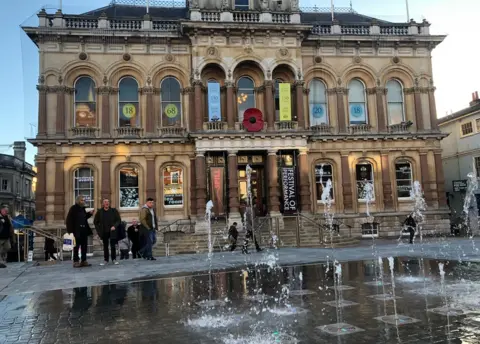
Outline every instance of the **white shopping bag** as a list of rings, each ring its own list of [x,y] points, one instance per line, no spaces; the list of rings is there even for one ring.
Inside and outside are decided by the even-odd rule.
[[[67,251],[68,252],[73,251],[73,250],[75,246],[75,238],[73,234],[66,233],[63,237],[63,251]]]

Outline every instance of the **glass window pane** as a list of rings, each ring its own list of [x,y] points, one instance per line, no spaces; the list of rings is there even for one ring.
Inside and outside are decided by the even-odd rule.
[[[375,199],[374,185],[373,174],[373,166],[370,164],[357,164],[356,167],[357,194],[358,199],[362,200],[366,200],[366,189],[365,187],[367,182],[371,184],[373,188],[372,191],[372,200]]]
[[[74,106],[75,116],[75,127],[92,127],[96,126],[96,102],[95,85],[93,81],[90,77],[80,77],[75,83],[75,102]]]
[[[403,103],[388,103],[388,107],[389,125],[392,125],[402,123],[404,119],[403,112]]]
[[[125,167],[120,170],[120,179],[120,208],[139,208],[139,201],[138,178],[138,169],[130,167]]]
[[[243,120],[243,112],[249,108],[255,108],[255,103],[254,84],[251,79],[246,77],[241,77],[238,82],[237,97],[238,115],[238,119],[241,123]]]
[[[162,82],[160,86],[161,88],[161,98],[162,102],[167,101],[180,102],[181,100],[181,89],[180,84],[177,79],[176,79],[172,77],[166,77]]]
[[[410,192],[412,188],[413,180],[412,167],[409,162],[399,162],[395,164],[396,183],[397,191],[397,196],[400,198],[410,198]]]
[[[324,188],[326,187],[328,179],[332,181],[332,187],[330,191],[330,196],[333,201],[334,199],[334,188],[333,169],[332,165],[328,164],[321,164],[315,166],[316,191],[317,191],[317,200],[321,200]]]
[[[349,87],[349,91],[348,96],[350,104],[351,103],[356,102],[360,103],[365,102],[365,91],[363,83],[356,79],[355,79],[350,82]]]
[[[119,101],[122,102],[137,102],[138,100],[138,84],[136,80],[130,77],[122,78],[119,84]]]
[[[387,101],[390,102],[403,102],[403,96],[402,87],[400,83],[396,80],[389,80],[387,84],[387,91],[388,89],[387,96]]]
[[[249,0],[235,0],[235,9],[248,9],[249,5]]]
[[[165,207],[179,206],[183,206],[184,202],[183,176],[183,169],[179,167],[173,166],[166,166],[163,171],[164,203]]]
[[[75,170],[74,175],[74,199],[80,195],[84,196],[87,209],[88,208],[94,208],[94,177],[93,170],[89,168],[86,167]]]
[[[81,77],[75,81],[75,102],[95,102],[96,98],[95,88],[95,84],[93,80],[89,77]]]
[[[309,102],[314,104],[319,103],[326,103],[326,89],[325,84],[321,81],[317,79],[315,79],[311,81],[310,85],[309,98]]]
[[[134,127],[138,124],[139,116],[139,102],[119,102],[119,112],[120,110],[119,119],[119,127],[127,127],[129,126]]]

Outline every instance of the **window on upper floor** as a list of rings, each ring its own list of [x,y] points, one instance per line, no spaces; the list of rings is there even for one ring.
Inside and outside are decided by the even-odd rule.
[[[284,82],[280,79],[275,79],[275,91],[274,96],[275,116],[275,120],[278,121],[279,121],[280,113],[280,84]]]
[[[182,112],[181,91],[181,87],[179,82],[176,78],[172,77],[168,77],[163,79],[160,86],[161,90],[161,110],[162,108],[161,123],[162,127],[168,127],[172,126],[177,127],[182,127]]]
[[[249,8],[249,0],[235,0],[235,9],[238,10],[248,10]]]
[[[349,121],[350,125],[368,124],[368,120],[366,104],[366,89],[364,83],[358,79],[352,79],[349,84],[348,96],[349,108]]]
[[[1,190],[4,191],[9,191],[9,184],[8,180],[4,179],[2,179],[1,182]]]
[[[207,83],[208,103],[208,114],[209,122],[216,122],[222,120],[221,109],[221,102],[220,83],[214,79],[210,79]]]
[[[464,136],[468,135],[473,133],[473,126],[472,122],[468,122],[461,124],[461,135]]]
[[[403,88],[402,84],[396,79],[392,79],[387,82],[387,102],[388,120],[388,124],[391,125],[399,124],[405,121],[404,109]]]
[[[308,97],[309,105],[309,112],[310,126],[314,126],[324,124],[328,124],[328,118],[327,95],[327,89],[325,84],[322,80],[318,79],[314,79],[310,82],[309,89],[309,93]]]
[[[96,105],[96,101],[95,84],[92,78],[87,76],[83,76],[78,78],[75,82],[74,87],[74,107],[75,115],[74,123],[75,127],[95,127],[97,122]]]
[[[237,83],[237,100],[238,120],[240,122],[244,121],[243,120],[244,111],[250,108],[254,108],[256,103],[255,100],[255,85],[252,79],[248,77],[241,77]]]
[[[131,77],[125,77],[120,80],[119,85],[118,107],[119,115],[119,127],[137,127],[139,124],[139,89],[137,81]]]

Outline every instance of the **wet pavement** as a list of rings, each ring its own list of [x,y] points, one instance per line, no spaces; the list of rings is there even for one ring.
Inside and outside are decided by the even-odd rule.
[[[332,251],[313,249],[287,249],[244,256],[237,254],[216,254],[212,262],[213,269],[233,269],[209,275],[198,273],[209,269],[204,255],[163,258],[156,262],[130,261],[118,266],[99,267],[72,270],[70,263],[37,267],[11,264],[0,277],[0,343],[226,343],[230,344],[303,343],[479,343],[480,333],[480,258],[474,242],[467,240],[435,241],[413,249],[388,242],[378,242],[374,250],[366,243],[360,247]],[[340,283],[334,283],[332,256],[342,262]],[[170,272],[189,275],[138,281],[130,281],[136,278],[149,279]],[[438,265],[440,261],[445,262],[446,280],[442,287]],[[395,255],[393,284],[387,257]],[[330,264],[304,265],[328,259]],[[252,263],[260,261],[263,267],[252,268]],[[383,257],[381,267],[376,255]],[[421,259],[421,255],[435,259]]]

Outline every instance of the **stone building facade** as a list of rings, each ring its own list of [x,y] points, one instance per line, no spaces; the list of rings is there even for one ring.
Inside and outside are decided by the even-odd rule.
[[[441,156],[440,141],[445,135],[438,131],[430,53],[445,37],[430,34],[429,22],[390,23],[359,14],[350,9],[336,9],[334,15],[321,9],[299,9],[298,1],[194,0],[184,6],[162,7],[163,2],[150,1],[150,7],[127,4],[128,0],[117,0],[108,6],[81,15],[38,13],[39,26],[22,28],[40,49],[38,136],[30,141],[39,148],[36,162],[38,169],[37,211],[39,225],[54,226],[63,224],[66,212],[77,194],[85,194],[90,207],[100,207],[102,197],[108,197],[126,219],[135,218],[147,197],[156,198],[159,218],[166,222],[191,217],[197,220],[197,231],[201,230],[206,201],[213,198],[216,214],[232,221],[239,219],[245,207],[247,163],[253,167],[252,185],[257,215],[283,218],[289,214],[299,212],[308,217],[321,216],[324,210],[320,197],[327,178],[332,180],[333,210],[359,233],[366,209],[363,186],[366,179],[374,184],[374,195],[369,210],[381,224],[380,236],[389,234],[412,206],[408,196],[414,180],[419,180],[424,188],[430,229],[443,230],[448,227]]]

